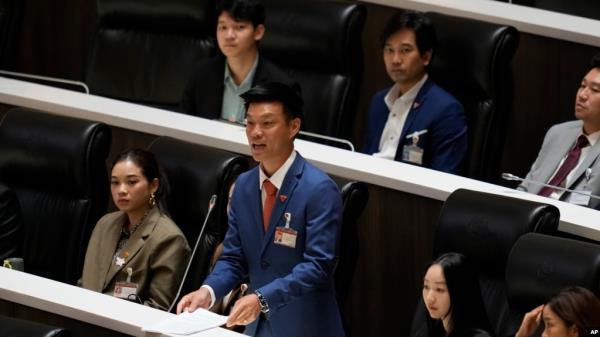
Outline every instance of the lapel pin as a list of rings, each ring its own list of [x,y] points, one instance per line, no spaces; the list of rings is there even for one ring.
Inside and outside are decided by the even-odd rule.
[[[124,265],[125,261],[125,259],[120,257],[116,257],[116,261],[115,262],[116,266],[121,267]]]
[[[287,195],[279,195],[280,200],[282,203],[286,201],[287,199]]]
[[[415,101],[413,104],[413,109],[417,109],[420,105],[420,103]]]

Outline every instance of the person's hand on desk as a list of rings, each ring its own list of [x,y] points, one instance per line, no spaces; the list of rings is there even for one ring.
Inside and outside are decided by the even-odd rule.
[[[197,290],[184,296],[180,301],[177,306],[177,314],[179,314],[185,310],[189,312],[193,312],[198,308],[208,309],[212,302],[212,300],[209,289],[202,287]]]
[[[230,327],[236,325],[247,325],[253,322],[257,319],[261,312],[259,300],[257,294],[249,294],[237,300],[232,309],[228,319],[225,326]]]

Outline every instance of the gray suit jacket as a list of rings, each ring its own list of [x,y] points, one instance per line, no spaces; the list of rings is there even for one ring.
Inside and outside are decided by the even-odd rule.
[[[145,305],[161,309],[167,310],[174,298],[183,275],[190,253],[190,249],[184,235],[169,217],[159,211],[157,206],[150,211],[146,219],[134,233],[123,248],[125,263],[119,266],[114,263],[113,258],[122,227],[126,220],[126,214],[122,212],[109,213],[100,219],[95,227],[88,245],[82,277],[82,284],[84,288],[112,295],[116,283],[126,281],[126,268],[130,266],[133,270],[131,281],[138,284],[137,294]]]
[[[547,183],[557,168],[563,157],[565,157],[571,148],[575,143],[578,136],[581,132],[583,123],[578,120],[555,125],[550,128],[545,137],[540,151],[537,158],[526,177],[526,179],[543,183]],[[594,195],[600,195],[600,160],[598,160],[600,153],[600,140],[590,149],[581,165],[579,166],[570,182],[566,188],[576,190],[588,190]],[[526,182],[524,182],[517,188],[537,195],[543,186]],[[600,205],[600,200],[591,198],[588,207],[596,207]],[[569,201],[572,193],[565,192],[562,196],[560,200]],[[591,170],[591,174],[587,180],[585,172],[589,167]]]

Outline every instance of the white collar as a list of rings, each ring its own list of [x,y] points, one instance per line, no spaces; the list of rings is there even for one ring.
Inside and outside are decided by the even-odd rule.
[[[405,102],[410,102],[414,101],[414,100],[424,84],[428,78],[427,72],[418,82],[405,93],[400,96],[398,96],[400,88],[397,83],[390,89],[384,99],[386,104],[390,110],[396,100],[399,99]]]
[[[593,147],[596,142],[600,139],[600,130],[587,135],[582,130],[581,134],[585,136],[587,138],[591,148],[592,147]]]
[[[259,188],[262,189],[262,185],[265,180],[270,180],[273,185],[280,191],[284,179],[286,175],[293,163],[296,157],[296,152],[297,151],[293,150],[289,157],[279,169],[269,177],[268,177],[259,164]]]

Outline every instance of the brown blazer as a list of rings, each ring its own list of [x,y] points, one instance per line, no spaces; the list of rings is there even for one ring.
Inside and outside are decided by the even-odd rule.
[[[126,220],[126,214],[122,212],[109,213],[101,218],[96,225],[90,239],[86,254],[82,278],[82,284],[84,288],[112,295],[116,282],[125,282],[127,277],[126,269],[130,266],[133,270],[131,281],[138,284],[137,294],[144,304],[156,308],[167,310],[174,298],[183,275],[190,253],[190,249],[184,235],[171,219],[154,207],[148,214],[147,218],[133,234],[123,248],[121,256],[126,255],[125,262],[122,266],[118,266],[114,263],[113,258],[122,228]]]

